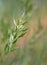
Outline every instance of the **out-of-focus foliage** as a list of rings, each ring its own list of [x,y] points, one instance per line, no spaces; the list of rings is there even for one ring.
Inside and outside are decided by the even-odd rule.
[[[13,64],[24,65],[43,65],[41,64],[46,65],[47,63],[47,58],[46,60],[47,56],[47,28],[44,32],[44,30],[40,31],[37,33],[36,34],[37,31],[34,32],[34,33],[28,41],[25,41],[25,42],[22,49],[20,49],[20,48],[16,50],[16,56],[14,60],[11,62],[10,60],[10,64],[7,65],[14,65],[12,64],[15,63]],[[41,32],[41,35],[39,37],[39,33]],[[6,62],[6,65],[8,64]],[[8,62],[9,64],[9,61]]]
[[[47,1],[45,0],[0,0],[0,65],[47,65],[47,29],[45,30],[44,31],[41,23],[41,22],[40,18],[37,25],[38,26],[36,31],[34,31],[34,33],[29,37],[31,37],[28,41],[24,41],[23,46],[22,48],[17,47],[16,41],[18,41],[18,39],[24,35],[25,35],[25,33],[29,30],[27,25],[29,25],[29,22],[31,24],[31,19],[39,18],[40,17],[41,18],[41,14],[43,14],[43,12],[42,10],[44,10],[44,14],[47,14],[46,11],[47,13]],[[6,56],[4,52],[5,52],[6,50],[7,55]],[[32,22],[33,24],[37,21],[33,21],[35,22]],[[9,53],[8,52],[12,51],[13,52]],[[32,11],[32,7],[33,5],[33,9]],[[43,16],[45,15],[42,15],[42,17]],[[5,51],[3,50],[5,49]],[[31,28],[32,30],[32,27]]]

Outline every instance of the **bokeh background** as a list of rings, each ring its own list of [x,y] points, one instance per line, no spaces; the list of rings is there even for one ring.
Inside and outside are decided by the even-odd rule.
[[[18,49],[14,50],[14,51],[7,54],[5,54],[5,50],[4,49],[6,42],[8,42],[10,32],[11,32],[13,28],[14,30],[13,17],[14,17],[16,21],[18,20],[24,11],[25,9],[25,3],[27,0],[0,0],[0,65],[47,65],[47,0],[29,0],[30,1],[26,4],[30,3],[28,4],[32,4],[32,8],[30,8],[31,12],[30,10],[29,13],[30,19],[28,24],[27,22],[27,27],[29,27],[29,30],[22,38],[18,39],[17,44]],[[40,20],[41,23],[39,23]],[[16,47],[16,45],[13,46]]]

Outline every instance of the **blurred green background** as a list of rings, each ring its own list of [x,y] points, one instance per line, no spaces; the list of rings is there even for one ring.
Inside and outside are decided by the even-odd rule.
[[[47,0],[0,0],[0,65],[47,65]],[[25,14],[26,12],[25,17],[28,13],[29,21],[28,18],[26,18],[28,22],[26,26],[29,27],[29,30],[22,38],[18,39],[17,43],[15,44],[14,45],[15,49],[16,48],[18,49],[14,50],[11,52],[7,54],[5,54],[5,50],[4,49],[7,42],[10,42],[8,40],[12,31],[16,29],[15,28],[13,21],[13,17],[17,22],[25,11]],[[31,8],[30,6],[31,4]]]

